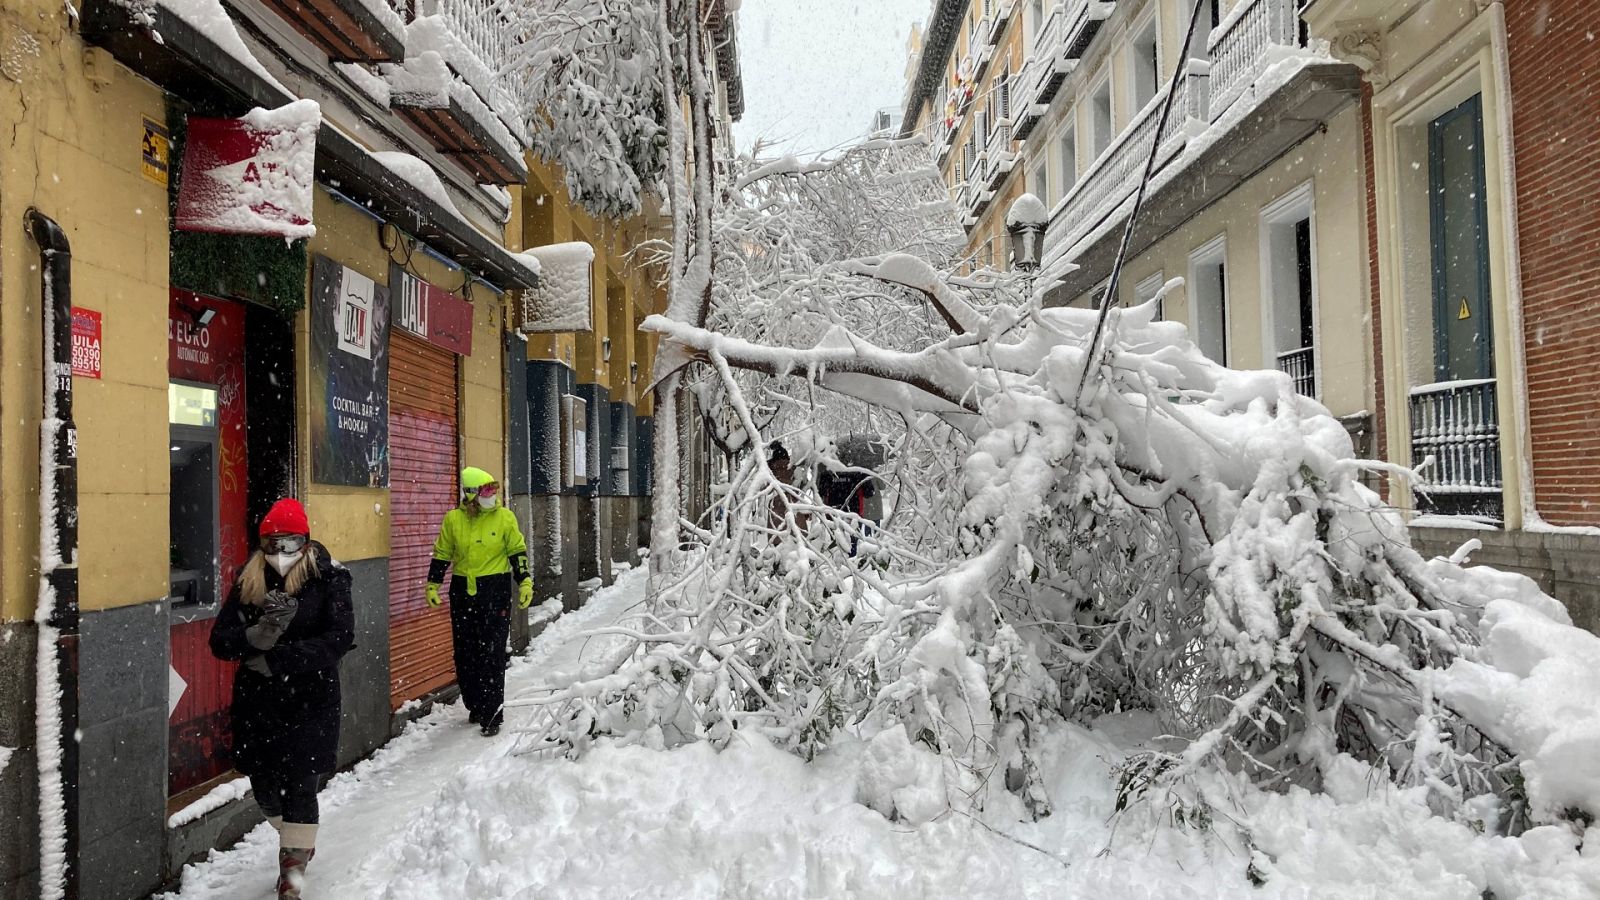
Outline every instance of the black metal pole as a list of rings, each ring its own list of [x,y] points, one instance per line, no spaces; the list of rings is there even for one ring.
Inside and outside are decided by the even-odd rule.
[[[44,404],[41,441],[41,490],[48,489],[54,499],[50,509],[41,511],[40,577],[52,604],[45,622],[56,634],[56,689],[60,691],[59,758],[65,841],[61,894],[67,900],[79,898],[79,746],[77,736],[79,721],[78,655],[80,628],[77,551],[78,535],[77,457],[71,361],[71,253],[69,241],[58,223],[33,208],[26,213],[27,228],[40,248],[44,322]],[[41,894],[52,895],[49,886],[41,884]],[[37,702],[49,702],[42,695]]]
[[[1180,78],[1187,78],[1190,62],[1190,51],[1204,4],[1197,1],[1193,5],[1179,60],[1162,105],[1162,111],[1152,139],[1152,143],[1134,199],[1133,205],[1123,231],[1105,290],[1099,299],[1098,316],[1085,359],[1074,401],[1075,407],[1081,408],[1090,373],[1098,368],[1102,337],[1107,319],[1128,253],[1136,223],[1144,202],[1159,154],[1162,136],[1170,117]]]

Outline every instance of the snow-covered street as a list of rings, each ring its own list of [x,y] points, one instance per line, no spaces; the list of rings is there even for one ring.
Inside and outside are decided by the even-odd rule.
[[[924,791],[932,756],[896,740],[843,741],[812,764],[742,735],[720,754],[704,741],[669,751],[599,746],[578,763],[513,756],[515,713],[499,739],[482,739],[457,705],[436,710],[369,760],[334,778],[323,793],[323,827],[307,890],[309,898],[692,898],[1105,897],[1462,898],[1585,898],[1600,895],[1600,839],[1577,851],[1577,836],[1556,825],[1535,829],[1518,838],[1486,837],[1428,813],[1421,794],[1370,781],[1354,766],[1324,794],[1262,792],[1239,784],[1215,785],[1238,801],[1207,829],[1157,827],[1144,818],[1113,819],[1116,787],[1110,764],[1151,734],[1149,719],[1134,715],[1105,720],[1093,731],[1068,725],[1052,733],[1045,757],[1055,814],[1026,824],[1020,808],[987,810],[982,823]],[[646,573],[635,568],[581,610],[554,623],[514,665],[507,680],[511,695],[534,688],[546,674],[593,662],[607,643],[583,633],[614,621],[641,602]],[[186,870],[175,900],[270,898],[276,838],[264,824],[238,845]],[[892,822],[863,802],[886,791],[901,809],[930,809],[924,823]],[[1259,850],[1253,857],[1241,849],[1246,836]]]

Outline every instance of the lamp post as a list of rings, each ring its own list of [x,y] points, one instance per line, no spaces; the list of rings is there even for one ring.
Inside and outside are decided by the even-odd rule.
[[[1035,282],[1041,263],[1041,249],[1042,239],[1048,223],[1049,213],[1043,202],[1036,195],[1025,193],[1014,201],[1007,212],[1006,225],[1010,240],[1012,264],[1018,271],[1022,272],[1029,302],[1033,300]]]

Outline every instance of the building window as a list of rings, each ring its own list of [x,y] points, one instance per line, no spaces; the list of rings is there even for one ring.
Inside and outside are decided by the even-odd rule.
[[[999,119],[1007,121],[1011,121],[1011,104],[1009,71],[1003,70],[996,80],[995,93],[999,109]]]
[[[1201,8],[1197,29],[1190,51],[1191,57],[1205,59],[1209,54],[1209,33],[1220,25],[1221,15],[1219,0],[1194,0]],[[1191,3],[1188,8],[1191,12],[1194,8],[1195,3]],[[1188,23],[1187,18],[1184,23],[1185,28]]]
[[[1265,332],[1270,338],[1265,363],[1290,375],[1298,393],[1313,397],[1317,396],[1313,248],[1313,217],[1311,184],[1307,183],[1266,208],[1261,215],[1263,258]]]
[[[1229,324],[1225,237],[1219,237],[1195,250],[1190,256],[1188,277],[1192,339],[1201,352],[1214,361],[1226,366],[1229,352],[1228,329]]]
[[[1110,145],[1113,135],[1112,82],[1108,77],[1096,87],[1091,97],[1090,112],[1091,141],[1094,159],[1098,159]]]
[[[1045,0],[1031,0],[1029,11],[1029,35],[1036,38],[1042,29],[1045,18]]]
[[[1133,39],[1130,52],[1133,107],[1140,111],[1155,98],[1160,80],[1159,44],[1157,23],[1153,17]]]
[[[1048,160],[1041,160],[1033,169],[1029,178],[1029,191],[1048,205],[1053,202],[1049,194],[1048,183]]]
[[[1057,152],[1059,163],[1060,178],[1059,185],[1060,197],[1064,197],[1071,193],[1076,184],[1078,171],[1077,149],[1075,129],[1069,124],[1059,140]]]
[[[1142,304],[1156,300],[1157,304],[1154,318],[1158,320],[1165,318],[1161,302],[1157,299],[1160,295],[1161,289],[1165,284],[1162,272],[1158,271],[1137,283],[1135,287],[1135,298],[1137,303]]]

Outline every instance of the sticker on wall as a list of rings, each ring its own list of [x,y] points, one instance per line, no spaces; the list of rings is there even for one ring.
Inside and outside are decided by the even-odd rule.
[[[145,177],[163,187],[168,186],[169,168],[170,138],[166,128],[145,117],[143,121],[142,156],[141,170]]]
[[[1467,298],[1462,297],[1458,313],[1458,321],[1467,320],[1472,316],[1469,304]]]
[[[101,363],[102,359],[102,317],[101,312],[75,307],[71,311],[72,324],[71,333],[71,355],[72,375],[97,379],[102,377]]]

